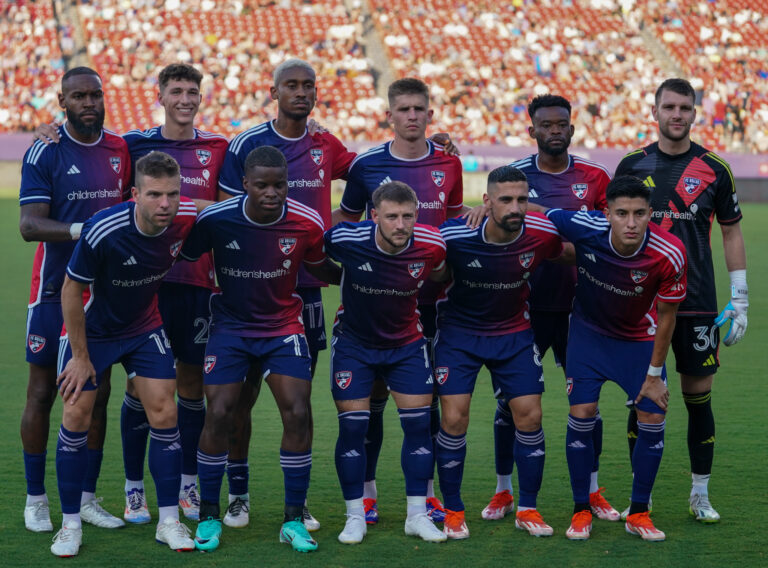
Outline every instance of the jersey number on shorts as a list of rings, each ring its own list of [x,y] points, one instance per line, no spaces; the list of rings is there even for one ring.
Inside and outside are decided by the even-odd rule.
[[[198,317],[193,323],[193,327],[196,328],[200,327],[200,329],[195,336],[194,341],[195,344],[205,344],[208,342],[209,334],[209,328],[210,322],[208,318]]]
[[[161,354],[166,354],[166,349],[170,349],[171,347],[169,340],[166,335],[164,329],[160,329],[160,334],[156,333],[151,334],[150,337],[156,342],[158,349]]]
[[[296,356],[302,356],[301,345],[301,336],[297,334],[293,334],[285,338],[283,342],[288,344],[293,343],[294,347],[294,352]]]
[[[693,348],[698,351],[703,352],[711,348],[717,348],[717,339],[716,334],[717,330],[717,326],[713,325],[710,329],[709,326],[696,326],[693,328],[697,335],[698,342],[693,343]]]

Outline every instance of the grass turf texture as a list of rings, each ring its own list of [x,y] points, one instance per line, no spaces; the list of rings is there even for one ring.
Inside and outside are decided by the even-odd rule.
[[[278,543],[283,494],[278,455],[281,425],[272,397],[266,388],[255,406],[250,461],[251,525],[245,529],[224,529],[221,548],[213,554],[176,554],[153,541],[157,513],[152,480],[147,470],[145,477],[153,523],[113,531],[85,525],[83,546],[76,563],[83,566],[226,566],[242,564],[285,566],[300,564],[309,566],[494,565],[510,563],[515,566],[614,566],[640,561],[659,566],[753,566],[766,564],[765,539],[761,521],[768,502],[766,492],[765,409],[768,387],[763,377],[766,362],[768,253],[760,246],[768,240],[768,205],[746,205],[744,226],[749,258],[749,281],[751,288],[750,326],[745,340],[734,348],[721,348],[722,368],[715,382],[713,402],[718,426],[714,475],[710,485],[712,500],[724,520],[718,525],[702,526],[687,515],[690,476],[685,438],[687,419],[676,376],[672,373],[665,453],[654,492],[654,522],[668,535],[665,543],[649,544],[625,533],[623,524],[596,520],[590,541],[582,543],[566,541],[564,534],[573,508],[564,448],[567,407],[562,371],[555,368],[551,354],[545,357],[544,425],[548,454],[538,509],[555,530],[553,538],[536,539],[514,528],[513,516],[494,522],[482,521],[480,512],[495,491],[491,421],[495,405],[486,372],[479,379],[472,409],[463,492],[471,539],[434,545],[404,535],[405,499],[399,455],[402,436],[394,404],[390,401],[385,414],[385,441],[378,469],[380,524],[370,529],[362,546],[340,545],[336,538],[344,523],[344,506],[332,458],[338,426],[329,387],[329,351],[321,353],[313,396],[315,436],[309,506],[323,526],[315,535],[320,550],[305,557]],[[0,332],[0,374],[5,389],[0,404],[0,475],[4,489],[0,507],[0,552],[3,566],[53,565],[60,562],[48,552],[52,535],[27,533],[22,520],[25,486],[18,426],[25,399],[27,370],[23,355],[26,305],[34,244],[23,243],[18,232],[18,205],[14,199],[0,199],[0,244],[4,253],[6,275],[0,300],[5,321]],[[600,408],[606,426],[600,478],[606,496],[619,511],[629,503],[631,479],[625,435],[626,413],[623,392],[611,382],[603,390]],[[105,457],[97,492],[110,512],[120,515],[124,506],[119,420],[125,373],[115,366]],[[52,413],[46,483],[56,529],[61,523],[55,476],[55,443],[62,405],[58,400]],[[728,285],[719,230],[713,233],[720,304],[724,306]],[[330,323],[339,299],[336,287],[325,290],[326,316]],[[222,504],[226,499],[226,481],[222,491]]]

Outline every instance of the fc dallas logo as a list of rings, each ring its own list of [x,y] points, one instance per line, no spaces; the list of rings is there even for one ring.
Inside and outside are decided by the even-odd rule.
[[[121,159],[122,158],[114,156],[116,157],[110,157],[110,164],[112,168],[115,172],[119,174],[120,173],[121,165]]]
[[[41,336],[33,334],[28,334],[28,347],[32,353],[37,353],[41,351],[44,347],[46,343],[46,339]]]
[[[410,275],[414,278],[419,278],[423,272],[425,266],[425,262],[416,262],[408,264],[408,271]]]
[[[352,372],[348,371],[339,371],[334,374],[334,378],[336,383],[339,388],[343,390],[347,388],[351,384],[352,378]]]
[[[177,257],[180,251],[181,247],[183,243],[183,240],[179,240],[171,245],[170,247],[170,251],[171,255],[175,258]]]
[[[588,185],[585,183],[579,183],[575,184],[572,184],[571,188],[573,193],[578,199],[582,199],[586,196],[588,189]]]
[[[201,165],[206,166],[210,160],[212,155],[210,151],[198,149],[196,151],[196,155]]]
[[[684,187],[687,193],[694,194],[699,188],[701,184],[701,180],[697,178],[689,177],[685,177],[683,181],[684,181]]]
[[[436,379],[439,384],[442,385],[445,383],[449,375],[449,367],[437,367],[435,370]]]
[[[567,378],[566,379],[566,387],[567,395],[570,395],[572,391],[573,387],[573,378],[569,377]]]
[[[444,184],[445,176],[445,172],[437,170],[435,171],[431,171],[431,176],[433,181],[437,187],[442,187]]]
[[[295,248],[297,240],[296,238],[283,237],[279,239],[279,247],[282,253],[288,256]]]
[[[211,372],[215,366],[217,359],[216,355],[209,355],[205,357],[204,364],[204,370],[206,374]]]
[[[535,251],[529,251],[519,255],[519,261],[523,268],[529,268],[535,256]]]
[[[648,274],[647,272],[639,270],[631,270],[631,276],[632,280],[636,283],[639,283],[643,281],[647,278]]]
[[[320,165],[322,163],[323,157],[323,150],[321,149],[311,149],[310,151],[310,155],[312,159],[316,165]]]

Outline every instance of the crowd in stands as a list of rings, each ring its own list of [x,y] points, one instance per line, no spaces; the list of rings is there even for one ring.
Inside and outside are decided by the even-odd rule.
[[[694,138],[713,149],[749,152],[768,152],[768,0],[513,0],[509,2],[452,0],[368,0],[373,25],[396,77],[419,76],[430,85],[436,112],[434,130],[448,131],[463,144],[498,144],[528,146],[526,103],[534,95],[552,91],[570,98],[574,107],[575,143],[589,147],[633,147],[646,143],[656,129],[650,115],[654,87],[671,73],[647,47],[649,40],[658,41],[673,65],[702,92]],[[376,94],[377,71],[365,53],[363,2],[336,0],[96,0],[80,2],[78,10],[90,62],[107,80],[107,124],[118,132],[159,123],[162,115],[156,101],[157,72],[166,64],[181,60],[198,66],[206,75],[200,127],[230,136],[276,115],[268,93],[274,66],[291,55],[308,60],[318,72],[318,107],[313,116],[345,141],[380,140],[389,136],[385,118],[386,101]],[[0,91],[0,131],[27,130],[57,114],[55,94],[67,49],[72,50],[72,27],[58,25],[49,2],[0,1],[0,40],[4,53]]]

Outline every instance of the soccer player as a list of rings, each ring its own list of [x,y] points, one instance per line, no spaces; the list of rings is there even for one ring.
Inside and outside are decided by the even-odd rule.
[[[188,529],[178,521],[178,491],[181,473],[181,452],[174,395],[176,389],[174,361],[157,306],[156,293],[162,279],[176,260],[184,239],[192,228],[197,213],[191,200],[180,200],[180,181],[178,164],[168,154],[153,152],[136,163],[136,184],[132,189],[133,201],[116,205],[96,214],[83,226],[83,234],[68,264],[61,295],[66,334],[62,336],[59,358],[60,373],[57,379],[64,405],[57,449],[57,477],[63,516],[62,528],[56,535],[51,550],[54,555],[66,557],[77,555],[81,544],[80,494],[87,458],[84,448],[97,388],[102,374],[115,363],[120,362],[134,383],[150,424],[149,466],[156,486],[159,516],[155,539],[175,550],[191,550],[195,548]]]
[[[658,87],[652,112],[659,129],[659,141],[626,155],[617,167],[616,175],[630,174],[639,177],[651,189],[652,221],[682,240],[690,257],[689,286],[687,298],[680,306],[672,344],[684,400],[688,413],[688,445],[692,475],[689,511],[699,522],[716,523],[720,517],[709,501],[708,484],[712,469],[715,434],[715,424],[710,400],[714,374],[718,369],[719,326],[729,320],[732,326],[722,342],[728,347],[743,338],[747,325],[748,291],[746,279],[746,254],[740,224],[742,216],[736,193],[733,175],[727,163],[714,153],[691,141],[690,129],[696,118],[694,89],[685,79],[668,79]],[[710,239],[713,218],[717,219],[721,229],[725,261],[731,282],[731,300],[717,319],[717,302]],[[636,413],[631,411],[628,428],[631,452],[637,431]]]
[[[648,541],[665,540],[665,534],[654,527],[649,515],[648,502],[663,453],[665,418],[669,398],[664,363],[674,331],[677,308],[686,296],[686,252],[680,240],[651,222],[650,191],[639,179],[632,176],[616,176],[606,189],[607,206],[604,212],[574,212],[551,208],[546,214],[561,235],[575,245],[578,279],[569,332],[566,374],[570,409],[566,438],[566,452],[575,505],[571,524],[565,533],[568,539],[581,540],[589,538],[592,527],[589,493],[590,470],[594,459],[593,432],[601,387],[608,379],[619,384],[634,402],[637,411],[639,431],[632,458],[634,476],[630,509],[625,524],[626,531]]]
[[[200,518],[195,539],[196,548],[205,551],[215,550],[219,546],[222,530],[219,502],[221,482],[227,462],[228,435],[232,426],[232,413],[238,401],[245,375],[253,362],[260,365],[279,409],[284,427],[279,459],[284,475],[285,497],[284,521],[280,533],[280,541],[291,545],[297,551],[308,552],[318,548],[301,521],[310,478],[312,437],[310,400],[311,388],[311,364],[302,319],[301,298],[294,292],[300,265],[321,267],[326,259],[323,249],[323,221],[317,212],[287,197],[288,187],[286,159],[280,151],[270,146],[261,146],[251,151],[246,159],[243,183],[246,195],[211,206],[203,212],[183,251],[184,257],[193,260],[213,249],[217,279],[222,292],[213,296],[211,332],[206,349],[204,372],[207,412],[198,452],[198,469],[201,493]]]
[[[450,219],[439,228],[447,246],[447,261],[451,274],[445,297],[438,301],[438,333],[435,340],[435,374],[442,410],[441,428],[436,440],[436,462],[446,513],[443,531],[449,539],[469,538],[460,491],[466,454],[466,437],[471,399],[478,372],[484,364],[490,370],[495,396],[515,420],[514,460],[517,464],[520,487],[516,526],[535,536],[551,536],[553,531],[536,510],[536,498],[541,485],[545,456],[541,401],[544,385],[540,356],[531,327],[528,301],[531,277],[543,260],[559,258],[564,249],[555,227],[540,213],[526,213],[529,189],[525,174],[517,168],[505,166],[490,172],[484,201],[489,215],[478,228],[468,228],[463,219]]]
[[[575,129],[571,123],[571,106],[569,101],[560,95],[545,94],[533,98],[527,108],[532,123],[528,128],[529,135],[536,141],[538,152],[512,164],[527,176],[530,202],[545,207],[556,207],[568,210],[603,210],[605,206],[605,189],[610,179],[607,170],[600,165],[567,152]],[[574,267],[545,261],[531,277],[530,313],[535,342],[542,358],[551,347],[557,363],[565,371],[569,316],[573,300],[576,272]],[[497,479],[496,493],[481,514],[486,521],[500,519],[513,510],[513,492],[511,478],[514,461],[513,451],[515,436],[514,422],[504,401],[500,399],[494,419],[495,456]],[[602,495],[603,488],[598,485],[599,458],[601,453],[603,424],[598,411],[594,435],[595,457],[590,484],[590,503],[594,514],[599,518],[618,522],[619,514]]]
[[[437,227],[447,219],[464,213],[462,171],[461,162],[457,156],[448,154],[444,147],[426,138],[426,130],[435,111],[429,107],[429,91],[427,85],[418,79],[406,78],[393,82],[388,89],[389,108],[386,116],[394,131],[394,139],[358,156],[351,165],[340,207],[333,212],[333,222],[356,222],[365,211],[370,216],[373,205],[372,195],[381,184],[391,181],[399,181],[407,184],[415,191],[418,198],[418,222]],[[369,428],[366,438],[367,454],[365,494],[366,519],[369,524],[378,523],[377,493],[375,479],[377,461],[383,440],[383,414],[388,395],[385,382],[376,380],[371,400]],[[419,311],[426,339],[431,340],[435,333],[435,302],[441,288],[437,283],[427,282],[419,293]],[[442,521],[444,517],[442,505],[434,495],[432,482],[430,477],[427,505],[435,520]],[[439,428],[439,415],[435,396],[431,411],[431,426],[434,437]]]
[[[65,269],[86,220],[99,210],[121,202],[129,180],[130,160],[124,140],[103,128],[105,114],[101,77],[88,67],[75,67],[63,75],[58,99],[68,121],[57,129],[62,143],[52,146],[36,141],[24,156],[20,194],[20,231],[25,241],[40,241],[35,256],[27,324],[27,342],[26,357],[29,367],[27,398],[21,422],[21,434],[27,483],[27,499],[24,513],[26,529],[36,532],[53,530],[44,482],[46,454],[51,409],[56,397],[56,366],[62,319],[60,295]],[[95,399],[87,447],[82,490],[78,495],[83,520],[100,527],[115,528],[125,525],[123,521],[104,510],[95,497],[96,484],[101,464],[106,426],[106,407],[110,392],[108,372]]]
[[[386,182],[374,192],[371,219],[360,223],[341,223],[326,232],[325,239],[326,251],[343,266],[341,302],[334,328],[331,377],[332,394],[338,411],[339,433],[335,453],[336,466],[347,511],[347,521],[338,538],[343,544],[361,543],[367,531],[363,497],[366,466],[366,435],[370,413],[371,390],[375,377],[385,380],[396,403],[404,435],[401,458],[405,479],[407,502],[406,535],[413,535],[432,542],[443,542],[446,538],[426,514],[427,484],[434,467],[429,411],[434,387],[427,345],[417,311],[417,295],[429,277],[439,278],[445,267],[445,245],[437,228],[415,223],[418,212],[418,199],[414,191],[403,182]]]

